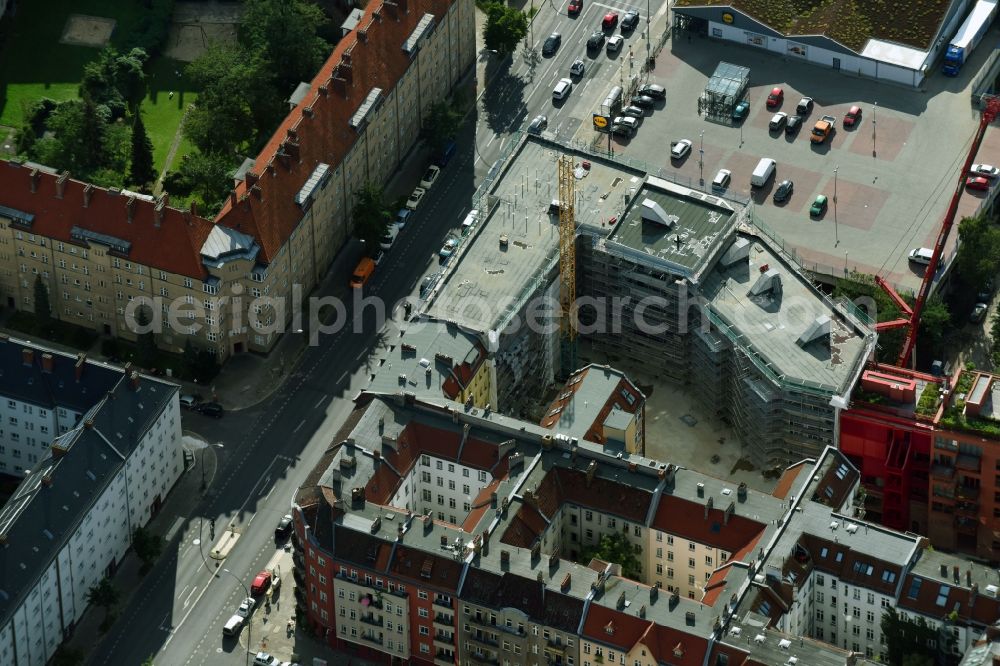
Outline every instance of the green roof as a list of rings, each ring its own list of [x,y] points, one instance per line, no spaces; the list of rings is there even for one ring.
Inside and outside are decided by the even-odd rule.
[[[950,5],[950,0],[910,0],[904,4],[887,0],[872,0],[868,2],[857,2],[850,0],[676,0],[675,7],[699,7],[708,6],[731,7],[786,35],[824,35],[857,52],[861,51],[869,39],[877,39],[901,44],[924,50],[929,48]]]

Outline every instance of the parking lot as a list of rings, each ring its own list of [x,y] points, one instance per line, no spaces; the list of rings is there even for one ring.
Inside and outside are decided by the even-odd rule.
[[[932,245],[953,192],[980,116],[971,106],[969,88],[988,52],[979,49],[956,80],[935,73],[925,84],[926,90],[913,90],[831,71],[720,41],[684,36],[670,40],[657,59],[650,81],[667,87],[667,99],[646,116],[635,139],[615,138],[615,152],[642,161],[685,184],[709,186],[719,167],[733,171],[729,193],[754,200],[756,217],[793,247],[807,269],[836,277],[852,270],[885,275],[900,287],[917,289],[923,267],[910,265],[905,256],[912,248]],[[742,125],[721,124],[699,116],[697,99],[720,60],[750,68],[750,113]],[[792,115],[801,96],[813,97],[815,106],[796,135],[770,131],[767,125],[776,110]],[[761,156],[777,160],[776,178],[759,191],[751,192],[750,175]],[[833,115],[838,121],[832,138],[818,147],[808,140],[813,125],[822,115]],[[977,161],[1000,162],[1000,132],[988,130]],[[682,161],[668,160],[669,144],[685,137],[693,142],[693,151]],[[986,193],[967,192],[960,201],[959,217],[975,213]],[[791,200],[777,205],[772,200],[773,189],[785,178],[795,182]],[[810,219],[809,207],[819,193],[827,195],[831,204],[823,215]],[[853,104],[862,107],[862,118],[855,128],[843,128],[843,115]],[[784,88],[784,102],[775,109],[764,108],[767,95],[775,85]],[[591,142],[596,132],[584,121],[574,139]],[[997,28],[983,43],[995,43],[999,37]],[[952,233],[946,257],[952,253],[957,235]]]

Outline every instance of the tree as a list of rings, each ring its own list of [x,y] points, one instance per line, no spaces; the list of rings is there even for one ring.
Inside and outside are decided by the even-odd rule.
[[[142,367],[149,368],[155,360],[156,356],[156,347],[155,338],[151,329],[149,331],[137,334],[137,342],[136,361]],[[144,329],[150,325],[150,317],[145,306],[137,307],[136,322],[140,329]]]
[[[927,300],[922,311],[919,327],[918,343],[928,347],[933,352],[938,352],[952,328],[951,317],[947,304],[943,301],[939,295],[934,295]]]
[[[196,152],[183,156],[177,171],[169,172],[164,180],[164,189],[172,194],[184,196],[191,195],[193,200],[199,204],[199,209],[207,214],[217,212],[228,195],[232,185],[232,176],[237,165],[232,153],[226,154],[219,152]]]
[[[136,554],[142,563],[142,569],[147,572],[159,557],[163,549],[163,539],[158,535],[154,534],[144,527],[137,527],[133,532],[133,539],[132,544]]]
[[[34,284],[34,292],[35,314],[39,329],[46,333],[49,329],[52,321],[52,313],[48,289],[42,279],[41,275],[37,275]]]
[[[142,48],[133,48],[126,54],[120,54],[112,46],[102,50],[97,58],[85,65],[79,90],[80,98],[90,98],[95,104],[106,106],[111,112],[111,119],[123,118],[128,108],[136,108],[144,96],[146,89],[146,75],[144,69],[149,56]]]
[[[131,161],[129,173],[129,182],[142,188],[154,183],[156,175],[153,163],[153,147],[144,127],[141,111],[136,108],[132,130],[131,141]]]
[[[624,578],[637,579],[641,578],[641,565],[638,557],[639,547],[632,544],[624,533],[617,532],[602,536],[597,546],[592,548],[584,548],[580,561],[584,564],[595,558],[607,562],[620,564],[622,568],[621,574]]]
[[[239,33],[240,42],[248,51],[263,54],[263,58],[269,63],[268,70],[274,72],[278,91],[287,91],[302,81],[310,81],[329,53],[330,45],[317,34],[317,30],[328,20],[318,5],[302,0],[246,0],[244,14]]]
[[[483,35],[485,44],[488,49],[495,50],[502,56],[513,52],[528,32],[528,19],[524,12],[497,2],[491,2],[486,5],[487,22],[484,27]]]
[[[453,106],[444,101],[436,101],[430,107],[423,123],[422,136],[434,152],[438,152],[456,135],[462,119],[461,113]]]
[[[956,269],[966,283],[973,288],[980,288],[989,280],[993,279],[1000,270],[1000,229],[982,214],[976,217],[962,219],[959,224],[959,242],[956,260]]]
[[[900,615],[894,608],[890,607],[883,613],[880,624],[886,643],[887,663],[893,666],[929,666],[935,663],[936,654],[950,652],[950,647],[942,643],[942,639],[951,634],[946,631],[940,632],[920,617],[914,622]]]
[[[113,607],[117,605],[120,599],[120,593],[108,577],[104,577],[97,583],[89,589],[86,595],[86,599],[88,603],[104,609],[106,617]]]
[[[366,244],[369,251],[373,252],[386,231],[391,219],[391,214],[384,202],[382,187],[368,181],[355,195],[356,199],[352,213],[354,236]]]

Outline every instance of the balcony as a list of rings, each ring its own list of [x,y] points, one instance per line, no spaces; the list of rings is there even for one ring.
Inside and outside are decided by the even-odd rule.
[[[454,628],[454,618],[452,615],[448,615],[441,613],[436,613],[433,620],[436,629],[444,627],[450,628]]]
[[[384,620],[381,615],[377,616],[373,614],[369,613],[370,614],[364,614],[359,617],[359,620],[364,623],[373,626],[381,627],[384,626]]]
[[[453,601],[449,598],[447,598],[436,596],[433,601],[434,605],[442,607],[451,609],[453,606]]]
[[[567,647],[566,643],[560,638],[549,638],[544,649],[546,653],[552,652],[555,655],[564,655],[566,651]]]
[[[368,632],[363,632],[358,636],[361,640],[377,645],[382,646],[384,642],[382,632],[377,633],[370,631]]]
[[[488,637],[485,633],[481,632],[474,632],[476,633],[471,633],[467,636],[474,641],[487,645],[494,647],[498,647],[499,643],[498,641]]]
[[[953,479],[955,474],[955,468],[952,466],[939,463],[935,463],[932,467],[931,472],[931,476],[934,478],[949,481]]]
[[[976,487],[971,487],[960,484],[956,486],[956,494],[958,498],[969,500],[977,500],[980,493],[980,488]]]
[[[455,663],[455,658],[454,653],[450,653],[439,649],[435,654],[434,659],[435,666],[453,666]]]
[[[956,467],[959,469],[968,471],[979,472],[980,468],[981,460],[980,456],[963,452],[956,457]]]
[[[955,506],[955,513],[957,514],[977,517],[980,509],[978,502],[966,501],[958,501]]]
[[[495,665],[499,664],[498,658],[490,655],[478,652],[469,653],[469,661],[474,664]]]
[[[975,535],[978,527],[977,520],[961,516],[955,516],[955,526],[957,531],[961,533]]]
[[[449,635],[439,632],[433,636],[433,642],[435,647],[441,649],[454,649],[454,634]]]

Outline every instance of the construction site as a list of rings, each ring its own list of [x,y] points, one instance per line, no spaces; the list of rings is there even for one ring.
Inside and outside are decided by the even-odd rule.
[[[743,442],[747,457],[759,466],[817,456],[825,446],[835,444],[836,420],[874,347],[875,334],[867,318],[847,304],[833,301],[815,288],[802,270],[753,228],[747,204],[693,190],[600,156],[582,153],[536,137],[523,137],[474,204],[479,205],[478,225],[463,242],[418,316],[453,323],[481,338],[494,374],[491,408],[522,418],[545,399],[546,392],[580,366],[576,348],[582,341],[614,363],[621,361],[642,367],[661,380],[694,393],[711,414],[731,426]]]

